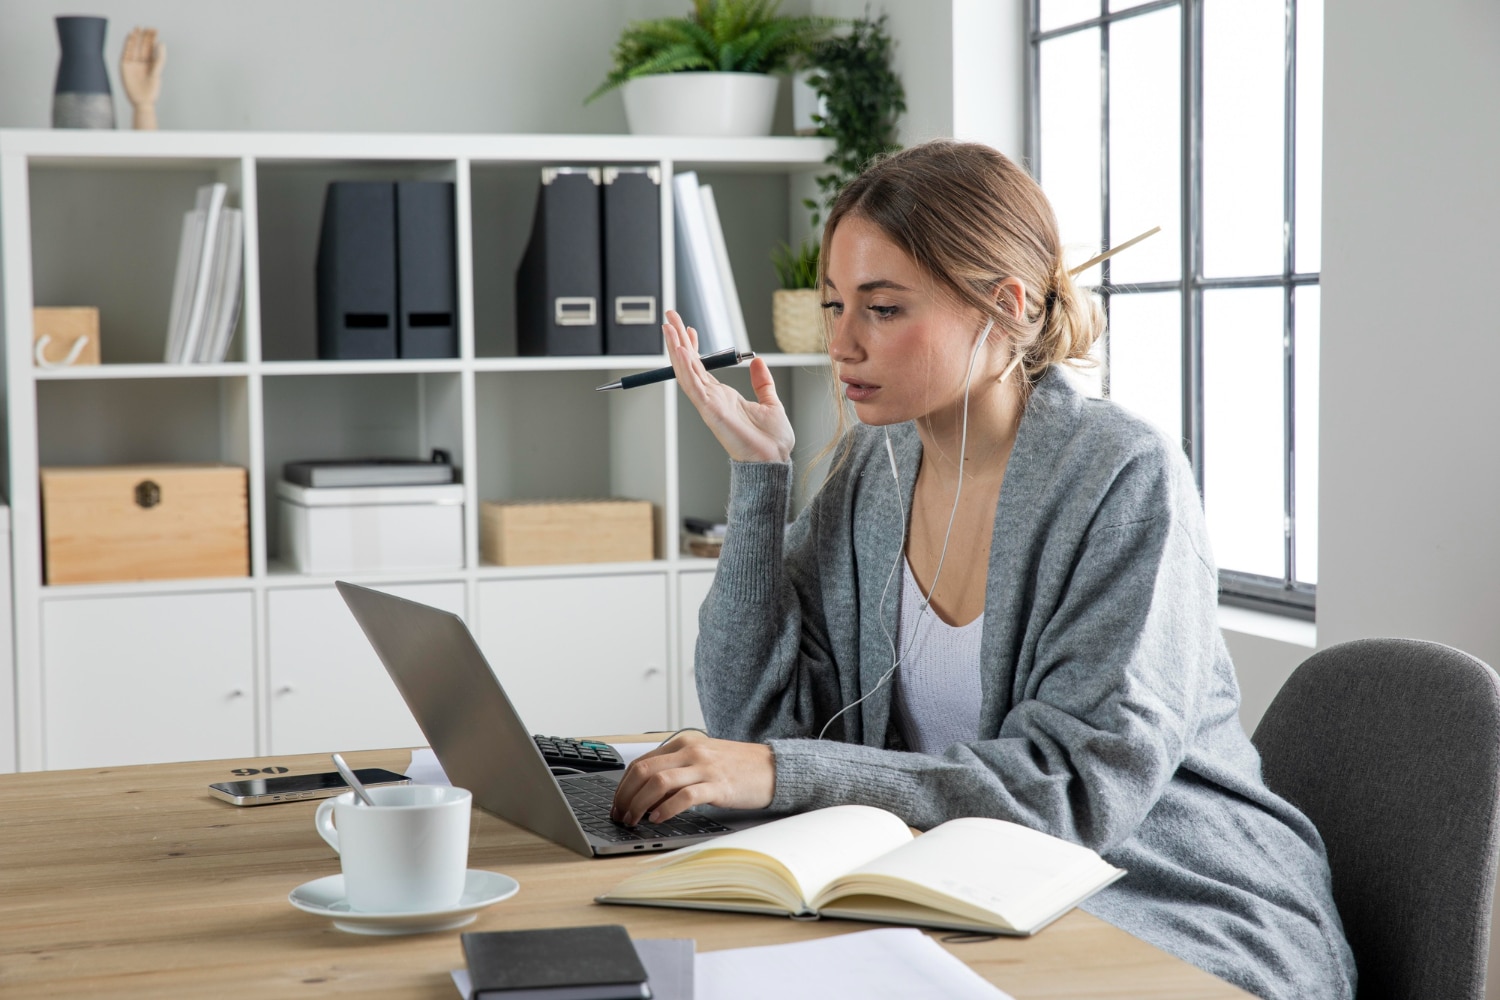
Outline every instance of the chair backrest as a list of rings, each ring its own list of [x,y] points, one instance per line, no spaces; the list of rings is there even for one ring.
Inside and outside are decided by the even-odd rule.
[[[1448,646],[1415,640],[1367,639],[1339,644],[1310,656],[1293,674],[1268,709],[1252,739],[1260,751],[1266,786],[1301,809],[1319,829],[1328,851],[1335,900],[1358,966],[1360,1000],[1440,998],[1483,1000],[1497,847],[1497,807],[1500,803],[1500,680],[1484,662]]]

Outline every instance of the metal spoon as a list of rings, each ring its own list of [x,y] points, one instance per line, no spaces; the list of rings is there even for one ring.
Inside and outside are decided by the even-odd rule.
[[[365,788],[339,753],[332,753],[332,759],[339,773],[354,791],[356,795],[356,804],[361,803],[368,806],[374,806],[375,804]]]

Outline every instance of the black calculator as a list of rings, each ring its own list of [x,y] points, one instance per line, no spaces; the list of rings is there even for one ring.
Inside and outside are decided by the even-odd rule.
[[[624,764],[619,754],[608,744],[596,741],[534,735],[534,740],[546,763],[552,768],[570,768],[584,772],[592,772],[622,769]]]

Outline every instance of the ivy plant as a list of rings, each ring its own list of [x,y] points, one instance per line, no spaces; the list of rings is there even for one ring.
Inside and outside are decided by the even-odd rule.
[[[886,31],[886,14],[872,20],[867,14],[851,24],[847,34],[823,40],[813,52],[808,83],[820,97],[820,112],[813,116],[820,136],[834,139],[835,149],[824,161],[832,170],[816,178],[822,200],[804,199],[803,204],[811,212],[811,225],[815,230],[839,193],[875,159],[899,149],[896,128],[900,115],[906,111],[904,88],[891,63],[893,43]],[[772,261],[784,288],[816,288],[820,248],[816,237],[795,250],[783,243],[772,251]]]
[[[841,190],[877,158],[898,149],[896,125],[906,108],[903,84],[891,65],[893,43],[886,30],[887,14],[871,19],[868,13],[851,24],[848,33],[822,41],[812,55],[814,71],[807,81],[822,100],[820,113],[813,116],[820,135],[834,139],[835,151],[824,161],[833,169],[817,179],[823,202],[805,199],[815,229]]]

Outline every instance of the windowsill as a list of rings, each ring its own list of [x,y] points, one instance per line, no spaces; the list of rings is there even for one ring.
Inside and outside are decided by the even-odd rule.
[[[1316,648],[1316,623],[1267,612],[1225,605],[1221,603],[1218,607],[1218,619],[1221,629],[1246,635],[1254,636],[1312,649]]]

